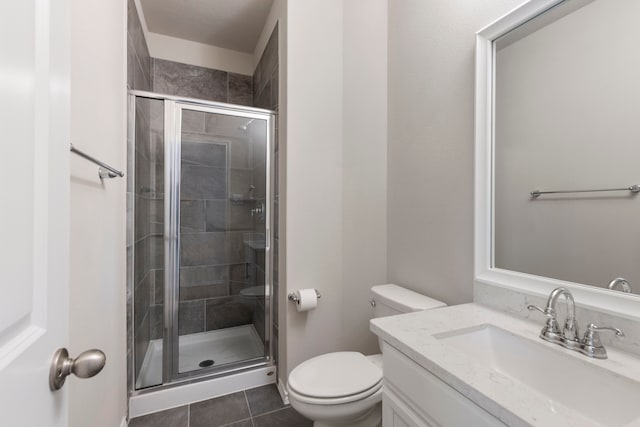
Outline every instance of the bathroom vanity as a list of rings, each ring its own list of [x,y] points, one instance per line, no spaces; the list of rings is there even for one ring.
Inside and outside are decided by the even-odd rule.
[[[383,427],[451,426],[640,427],[640,291],[632,288],[640,281],[637,244],[640,230],[637,225],[637,168],[639,125],[637,120],[639,104],[629,105],[629,93],[639,94],[640,55],[623,43],[636,41],[640,3],[634,0],[530,0],[477,33],[476,76],[474,271],[474,303],[371,320],[371,330],[383,340]],[[615,287],[623,280],[629,287]],[[568,304],[558,302],[563,294]]]
[[[383,358],[385,367],[383,401],[383,426],[393,427],[449,425],[500,426],[505,426],[501,421],[484,410],[479,406],[391,345],[386,345]]]
[[[640,408],[636,402],[640,392],[640,359],[609,347],[607,360],[598,360],[541,340],[539,336],[543,322],[534,322],[516,317],[476,304],[466,304],[441,309],[371,320],[371,330],[384,340],[383,352],[384,368],[383,427],[426,426],[578,426],[582,427],[609,426],[640,426]]]

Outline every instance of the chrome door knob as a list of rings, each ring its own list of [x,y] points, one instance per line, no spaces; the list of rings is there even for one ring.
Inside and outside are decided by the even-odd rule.
[[[73,374],[80,378],[89,378],[98,374],[104,367],[106,363],[106,355],[100,350],[94,349],[83,352],[75,359],[71,358],[66,348],[60,348],[55,352],[51,366],[49,380],[50,389],[53,391],[59,390],[64,384],[67,376]]]

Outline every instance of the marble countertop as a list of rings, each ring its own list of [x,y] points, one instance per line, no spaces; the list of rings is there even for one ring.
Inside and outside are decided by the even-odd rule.
[[[374,319],[370,323],[371,330],[377,335],[443,381],[509,426],[565,426],[588,427],[605,425],[586,418],[580,413],[559,403],[530,387],[475,361],[472,355],[465,353],[438,340],[434,335],[485,325],[492,325],[563,353],[576,359],[576,363],[591,364],[610,371],[614,376],[627,378],[640,382],[640,359],[608,347],[608,360],[596,360],[544,341],[538,337],[544,321],[532,322],[476,304],[471,303],[427,311]],[[625,426],[640,426],[640,408],[639,404],[639,419]],[[544,375],[544,370],[541,366],[539,374]]]

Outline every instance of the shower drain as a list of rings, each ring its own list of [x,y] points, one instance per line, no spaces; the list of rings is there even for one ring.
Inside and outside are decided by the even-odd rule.
[[[209,360],[204,360],[199,363],[199,367],[203,368],[212,366],[215,363],[214,360],[208,359]]]

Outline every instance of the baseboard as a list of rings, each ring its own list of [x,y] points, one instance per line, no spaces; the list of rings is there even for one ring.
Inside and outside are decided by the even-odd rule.
[[[129,417],[133,418],[168,409],[225,395],[239,391],[269,384],[275,383],[275,367],[270,365],[217,378],[192,383],[188,383],[141,393],[131,396],[129,400]]]
[[[120,427],[126,427],[128,426],[127,417],[124,417],[120,425]]]
[[[287,405],[290,403],[288,397],[288,393],[285,386],[282,384],[281,379],[278,379],[278,380],[276,384],[278,390],[280,394],[284,404]]]

